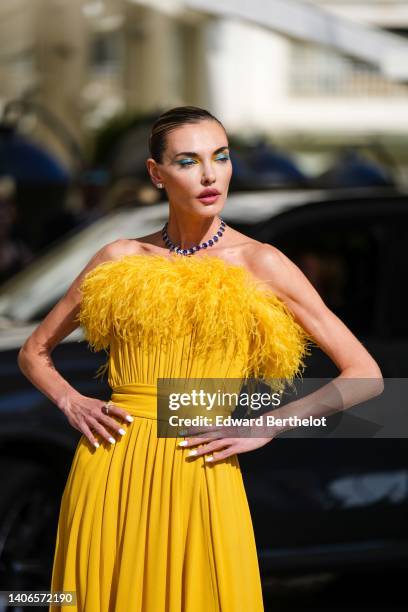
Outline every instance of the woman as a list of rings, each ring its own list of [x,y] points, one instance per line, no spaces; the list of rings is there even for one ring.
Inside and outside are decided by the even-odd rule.
[[[264,610],[253,529],[237,455],[260,447],[271,441],[277,431],[264,438],[213,438],[208,434],[182,440],[157,436],[157,378],[241,380],[251,376],[290,381],[302,371],[310,342],[316,342],[334,361],[344,377],[382,377],[377,364],[356,338],[326,306],[298,268],[275,247],[255,241],[226,225],[219,216],[225,203],[232,171],[227,136],[222,124],[206,110],[188,106],[169,110],[158,118],[152,129],[147,169],[155,186],[165,189],[169,200],[169,219],[162,229],[148,236],[114,241],[97,252],[63,297],[23,346],[19,362],[25,375],[63,411],[71,425],[82,432],[61,501],[51,591],[76,591],[77,605],[66,610],[131,612],[259,612]],[[109,357],[100,374],[107,370],[112,393],[109,403],[79,394],[52,367],[50,352],[80,324],[92,350],[108,350]],[[52,605],[51,610],[66,608]]]

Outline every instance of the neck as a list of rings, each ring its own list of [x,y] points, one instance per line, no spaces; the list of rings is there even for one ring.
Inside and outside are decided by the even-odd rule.
[[[219,228],[221,221],[218,215],[210,218],[198,218],[189,217],[181,219],[170,213],[167,228],[167,233],[170,239],[174,244],[178,245],[183,249],[191,248],[204,242],[213,237]]]

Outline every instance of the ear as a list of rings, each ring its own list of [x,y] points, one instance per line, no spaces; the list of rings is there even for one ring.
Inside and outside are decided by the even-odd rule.
[[[146,161],[146,167],[151,179],[155,186],[158,186],[158,183],[162,185],[163,181],[156,161],[152,158],[148,158]]]

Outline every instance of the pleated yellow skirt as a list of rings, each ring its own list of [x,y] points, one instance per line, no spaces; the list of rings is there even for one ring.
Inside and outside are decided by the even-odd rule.
[[[51,584],[51,591],[76,591],[76,606],[50,605],[49,610],[92,612],[264,612],[257,555],[251,518],[237,455],[211,465],[202,458],[188,458],[188,449],[177,446],[178,438],[157,438],[156,385],[132,384],[113,389],[111,401],[133,415],[135,421],[123,426],[128,432],[113,445],[105,441],[95,450],[84,435],[79,440],[61,501]]]

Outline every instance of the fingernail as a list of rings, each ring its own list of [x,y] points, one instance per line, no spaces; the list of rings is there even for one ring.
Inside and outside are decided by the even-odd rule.
[[[188,441],[184,440],[185,441],[180,441],[178,444],[178,446],[184,447],[188,445]]]
[[[112,437],[110,437],[109,440],[110,443],[113,444],[117,441]]]
[[[128,415],[127,414],[126,419],[128,422],[133,422],[133,420],[134,420],[132,416]]]
[[[188,455],[189,456],[193,456],[197,455],[197,451],[198,452],[195,448],[194,450],[191,450]]]
[[[208,456],[204,459],[208,462],[214,461],[212,460],[214,459],[213,456]]]
[[[121,428],[121,429],[118,430],[118,431],[122,436],[126,434],[126,431],[125,430]]]
[[[97,449],[99,447],[99,443],[97,442],[95,442],[94,445]]]

